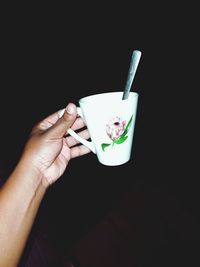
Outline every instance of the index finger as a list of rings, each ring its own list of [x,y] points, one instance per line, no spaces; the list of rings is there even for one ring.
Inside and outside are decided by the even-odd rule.
[[[62,117],[63,114],[65,109],[64,108],[59,110],[58,111],[51,114],[36,124],[33,128],[32,132],[35,132],[39,130],[46,130],[52,126],[57,122],[60,117]]]

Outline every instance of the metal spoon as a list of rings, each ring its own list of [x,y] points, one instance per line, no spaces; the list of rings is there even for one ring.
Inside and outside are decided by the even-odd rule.
[[[130,65],[127,79],[124,91],[123,93],[122,100],[128,99],[129,94],[132,84],[133,80],[135,76],[136,71],[140,60],[141,55],[141,51],[137,50],[134,50],[132,54],[131,61]]]

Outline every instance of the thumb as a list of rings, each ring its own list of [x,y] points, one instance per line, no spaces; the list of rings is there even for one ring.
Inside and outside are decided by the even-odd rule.
[[[48,129],[47,133],[50,138],[62,138],[66,133],[69,128],[73,125],[75,121],[77,116],[77,112],[76,107],[73,103],[69,103],[65,109],[63,114],[58,120],[52,127]]]

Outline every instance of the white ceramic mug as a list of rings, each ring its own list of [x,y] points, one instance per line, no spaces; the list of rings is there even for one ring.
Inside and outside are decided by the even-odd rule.
[[[123,92],[107,92],[109,93],[104,93],[92,95],[84,97],[79,100],[78,114],[83,118],[89,131],[91,137],[91,141],[85,140],[70,128],[67,132],[80,142],[89,148],[92,152],[96,154],[99,161],[101,163],[108,166],[114,166],[123,164],[129,161],[131,155],[133,136],[134,132],[138,98],[138,93],[134,92],[130,92],[128,99],[122,100]]]

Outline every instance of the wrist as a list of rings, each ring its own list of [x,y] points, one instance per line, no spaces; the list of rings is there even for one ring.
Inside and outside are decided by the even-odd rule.
[[[39,188],[40,190],[38,191],[44,192],[47,190],[48,186],[48,185],[44,183],[43,175],[42,174],[35,166],[33,162],[28,158],[26,158],[26,155],[22,155],[22,156],[17,165],[14,172],[17,173],[17,176],[25,178],[28,183],[29,181],[35,193]]]

